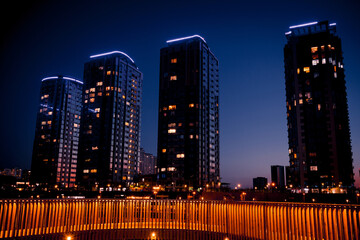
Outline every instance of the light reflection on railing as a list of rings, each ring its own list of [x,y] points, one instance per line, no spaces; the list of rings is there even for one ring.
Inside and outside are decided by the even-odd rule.
[[[51,234],[68,233],[95,230],[138,229],[149,230],[174,230],[195,231],[215,233],[223,239],[227,237],[231,239],[342,239],[348,240],[353,239],[359,240],[360,205],[315,204],[295,203],[250,202],[206,201],[172,200],[127,200],[105,199],[83,199],[71,200],[67,199],[41,200],[34,199],[28,200],[0,200],[0,238],[17,237]]]

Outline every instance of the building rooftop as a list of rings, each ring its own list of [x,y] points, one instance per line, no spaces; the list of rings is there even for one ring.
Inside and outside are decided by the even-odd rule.
[[[57,79],[63,79],[73,81],[78,83],[83,84],[83,82],[74,78],[61,76],[62,75],[57,75],[59,76],[54,76],[43,78],[42,81],[52,80]]]
[[[167,44],[176,42],[190,39],[197,38],[201,39],[204,43],[206,43],[205,39],[199,35],[194,35],[190,36],[179,38],[174,39],[166,41]]]
[[[331,33],[335,33],[336,31],[336,23],[330,23],[329,25],[328,21],[324,21],[320,22],[314,21],[316,22],[312,22],[296,25],[294,25],[289,27],[289,31],[285,33],[285,35],[288,39],[294,36],[298,36],[314,34],[316,33],[330,31]]]

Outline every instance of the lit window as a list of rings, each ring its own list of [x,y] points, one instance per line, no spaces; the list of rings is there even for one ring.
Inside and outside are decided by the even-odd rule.
[[[309,155],[311,157],[316,157],[316,153],[310,152]]]
[[[294,154],[294,158],[296,159],[297,158],[297,154],[295,152]]]
[[[89,92],[89,90],[85,90],[85,93],[88,94]]]
[[[338,71],[337,70],[336,66],[334,66],[334,72]]]
[[[172,134],[176,133],[176,129],[175,129],[171,128],[173,129],[168,129],[168,133],[171,134]]]
[[[98,147],[96,146],[91,148],[93,149],[91,150],[98,150]]]
[[[177,58],[173,58],[172,60],[171,58],[171,63],[177,63]]]
[[[297,68],[297,74],[300,74],[300,68]]]
[[[170,76],[170,80],[172,81],[177,80],[177,76],[175,74],[174,76]]]
[[[89,172],[93,173],[97,173],[97,169],[91,169],[91,171]]]
[[[168,171],[175,171],[176,170],[175,167],[170,167],[169,166]]]
[[[162,149],[162,153],[166,153],[166,149]]]
[[[106,89],[106,91],[109,91],[110,90],[110,86],[107,86]]]
[[[97,82],[97,86],[102,86],[103,84],[103,82]]]
[[[111,71],[107,71],[106,75],[107,73],[107,75],[111,75]]]
[[[189,103],[189,108],[193,108],[194,106],[194,104],[192,102],[190,105]]]
[[[169,122],[168,127],[176,127],[176,123],[170,123]]]
[[[321,50],[324,51],[325,50],[325,46],[321,46]]]
[[[299,104],[303,104],[303,99],[299,99]]]
[[[310,171],[318,171],[318,167],[316,166],[310,166]]]
[[[51,123],[51,121],[46,121],[48,122],[46,123],[50,125]]]
[[[95,100],[95,98],[90,98],[90,102],[94,102]]]
[[[169,110],[175,110],[176,109],[176,105],[169,105]]]
[[[102,92],[98,92],[97,96],[98,94],[98,96],[102,96]]]
[[[78,127],[78,124],[74,123],[74,127]]]
[[[334,72],[334,78],[337,78],[337,74],[338,73]]]
[[[304,67],[303,70],[304,72],[309,73],[310,71],[310,67]]]
[[[324,57],[322,60],[322,64],[326,64],[326,59]]]
[[[95,92],[95,88],[90,88],[90,92]]]
[[[189,135],[189,138],[192,139],[193,139],[194,135]]]
[[[312,60],[312,65],[314,66],[318,64],[319,64],[319,59],[314,59],[316,60]]]
[[[165,172],[166,170],[166,168],[161,168],[161,172]]]
[[[100,112],[100,108],[95,108],[95,112]]]
[[[311,47],[311,51],[312,53],[316,53],[318,51],[318,47]]]
[[[48,115],[52,115],[52,112],[48,112]]]
[[[185,156],[185,154],[183,153],[179,153],[181,154],[177,154],[176,157],[177,158],[184,158]]]
[[[88,169],[84,169],[83,172],[84,173],[89,173],[89,170]]]

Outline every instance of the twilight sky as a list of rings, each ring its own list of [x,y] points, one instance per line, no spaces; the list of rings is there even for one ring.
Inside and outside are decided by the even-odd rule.
[[[126,1],[42,1],[16,1],[0,11],[2,37],[0,41],[0,103],[1,107],[0,128],[0,168],[9,167],[30,168],[36,116],[38,108],[40,84],[42,78],[56,74],[71,76],[79,79],[83,79],[83,65],[91,55],[115,50],[124,51],[134,60],[144,74],[142,118],[142,145],[146,151],[156,154],[159,65],[160,48],[167,45],[165,40],[197,34],[205,38],[210,48],[220,61],[220,158],[221,176],[223,181],[250,187],[253,177],[264,176],[270,180],[270,164],[288,165],[288,157],[283,50],[286,40],[284,34],[290,26],[308,22],[328,20],[337,23],[337,33],[342,39],[350,118],[350,124],[355,174],[357,179],[356,186],[360,185],[359,171],[360,161],[360,1],[242,1],[228,0],[216,1],[212,0],[196,1],[142,1],[138,0]]]

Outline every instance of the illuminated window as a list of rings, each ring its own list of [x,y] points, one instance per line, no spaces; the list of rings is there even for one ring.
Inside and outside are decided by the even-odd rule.
[[[318,51],[318,47],[311,47],[311,51],[312,53],[316,53]]]
[[[309,153],[309,156],[312,157],[316,157],[316,153],[311,153],[313,152]]]
[[[300,68],[297,68],[297,74],[300,74]]]
[[[90,98],[90,102],[94,102],[95,100],[95,98]]]
[[[78,127],[78,124],[74,123],[74,127]]]
[[[296,159],[297,158],[297,154],[295,152],[294,154],[294,158]]]
[[[107,75],[111,75],[111,71],[107,71],[106,75],[107,73]]]
[[[98,96],[102,96],[102,92],[98,92],[97,96],[98,94]]]
[[[85,90],[85,93],[88,94],[89,92],[89,90]]]
[[[172,60],[171,58],[171,63],[177,63],[177,58],[173,58]]]
[[[334,66],[334,72],[338,71],[337,70],[336,66]]]
[[[185,154],[183,153],[179,153],[181,154],[177,154],[176,157],[177,158],[184,158],[185,156]]]
[[[189,103],[189,108],[193,108],[194,106],[194,104],[192,102],[190,105]]]
[[[318,171],[318,167],[316,166],[310,166],[310,171]]]
[[[176,105],[169,105],[169,110],[175,110],[176,109]]]
[[[103,84],[103,82],[97,82],[97,86],[102,86]]]
[[[322,64],[326,64],[326,59],[324,57],[322,60]]]
[[[166,149],[162,149],[162,153],[166,153],[167,150]]]
[[[89,169],[85,169],[84,168],[83,173],[89,173]]]
[[[93,173],[97,173],[97,169],[91,169],[91,171],[89,172]]]
[[[304,72],[309,73],[310,71],[310,67],[304,67],[303,70]]]
[[[98,147],[96,146],[91,148],[93,149],[91,150],[98,150]]]
[[[175,167],[170,167],[169,166],[168,171],[175,171],[176,170]]]
[[[303,104],[303,99],[299,99],[299,104]]]
[[[100,108],[95,108],[95,112],[100,112]]]
[[[334,72],[334,78],[337,78],[337,74],[338,73]]]
[[[189,135],[189,138],[192,139],[193,139],[194,135]]]
[[[314,66],[318,64],[319,64],[319,59],[314,59],[316,60],[312,60],[312,65]]]
[[[95,92],[95,88],[90,88],[90,92]]]
[[[325,50],[325,46],[321,46],[321,50],[324,51]]]
[[[170,80],[172,81],[177,80],[177,76],[175,74],[174,76],[170,76]]]
[[[168,133],[171,134],[172,134],[176,133],[176,129],[175,129],[171,128],[173,129],[168,129]]]
[[[170,123],[169,122],[168,127],[176,127],[176,123]]]
[[[110,90],[110,86],[107,86],[106,89],[106,91],[109,91]]]
[[[48,115],[52,115],[52,112],[48,112]]]
[[[53,123],[51,121],[47,121],[47,124],[51,125],[49,124]]]

